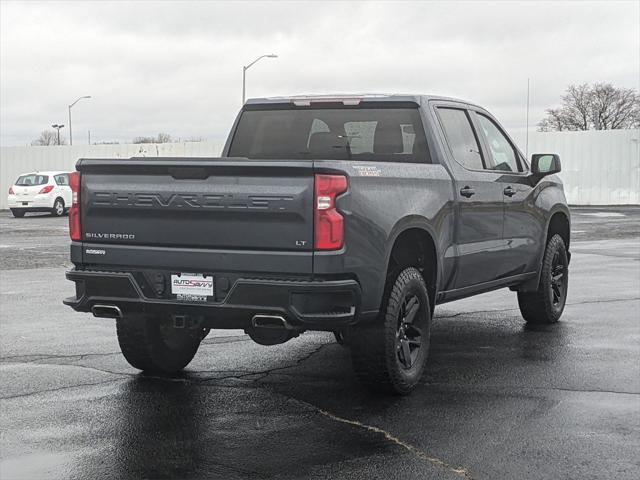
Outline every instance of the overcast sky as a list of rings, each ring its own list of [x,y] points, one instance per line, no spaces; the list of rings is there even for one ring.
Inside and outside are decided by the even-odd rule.
[[[527,76],[531,78],[531,125],[537,124],[547,107],[555,106],[568,83],[610,82],[619,86],[638,88],[640,72],[640,2],[395,2],[391,3],[205,2],[140,1],[136,2],[0,2],[1,32],[0,51],[1,145],[26,145],[54,122],[67,124],[67,105],[83,94],[94,98],[78,103],[73,110],[74,143],[86,143],[89,129],[92,141],[130,141],[133,137],[167,132],[176,138],[201,137],[222,143],[241,103],[242,66],[261,54],[276,53],[280,58],[262,60],[247,72],[247,97],[312,93],[365,92],[432,93],[473,100],[492,111],[516,138],[524,132]]]

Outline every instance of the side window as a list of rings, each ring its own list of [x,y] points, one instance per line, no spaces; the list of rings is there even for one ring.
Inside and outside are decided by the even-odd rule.
[[[438,111],[442,125],[455,160],[466,168],[478,170],[484,169],[484,165],[479,145],[473,130],[467,113],[465,110],[450,108],[438,108]]]
[[[69,185],[68,180],[68,178],[66,174],[61,174],[63,175],[58,175],[54,176],[54,179],[57,185],[62,186],[67,186]]]
[[[493,158],[494,169],[499,170],[516,172],[521,171],[516,155],[516,151],[509,141],[493,121],[484,115],[478,113],[477,118],[480,126],[481,132],[485,137]]]

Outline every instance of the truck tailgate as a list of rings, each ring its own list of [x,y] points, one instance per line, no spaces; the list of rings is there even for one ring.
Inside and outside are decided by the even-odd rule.
[[[82,241],[109,244],[211,249],[293,251],[311,251],[313,244],[313,163],[309,161],[263,161],[240,159],[155,158],[151,159],[132,159],[123,160],[111,159],[83,159],[78,162],[77,168],[81,173],[81,207]]]

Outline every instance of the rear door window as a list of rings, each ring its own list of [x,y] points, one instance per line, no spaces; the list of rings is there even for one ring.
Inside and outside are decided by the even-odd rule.
[[[48,183],[48,176],[44,175],[36,174],[30,174],[28,175],[23,175],[18,178],[15,185],[20,186],[34,186],[43,185]]]
[[[438,113],[442,126],[454,159],[463,166],[469,169],[478,170],[484,169],[484,164],[481,151],[468,114],[465,110],[461,109],[438,107]]]
[[[57,185],[62,186],[67,186],[69,185],[68,178],[67,174],[62,174],[60,175],[56,175],[55,174],[54,179]]]
[[[243,111],[229,149],[229,156],[257,159],[326,159],[431,163],[421,118],[417,106],[412,107],[396,108],[360,106],[356,108],[346,107],[330,107],[314,108],[286,106]]]

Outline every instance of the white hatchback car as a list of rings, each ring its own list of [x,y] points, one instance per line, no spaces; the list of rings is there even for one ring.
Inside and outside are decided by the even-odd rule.
[[[36,172],[21,175],[9,189],[8,194],[8,206],[15,217],[22,217],[28,212],[49,212],[54,216],[62,216],[72,204],[72,193],[67,172]]]

